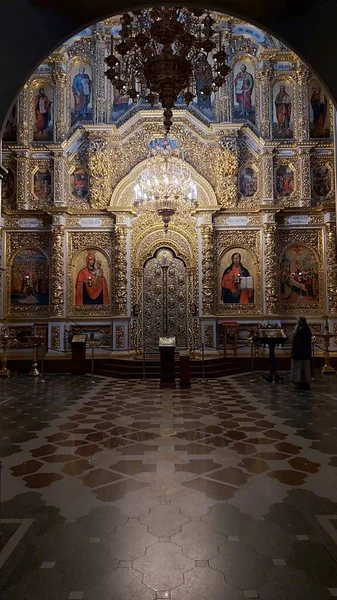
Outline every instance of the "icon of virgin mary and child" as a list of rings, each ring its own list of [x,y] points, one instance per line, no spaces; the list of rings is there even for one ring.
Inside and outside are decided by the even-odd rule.
[[[106,279],[104,275],[101,263],[93,253],[88,253],[86,259],[86,267],[82,268],[78,273],[76,281],[76,288],[75,305],[105,305],[109,304],[109,299],[107,283]]]
[[[227,267],[224,271],[221,282],[222,290],[221,296],[224,303],[229,303],[248,304],[254,302],[253,277],[249,273],[248,269],[244,267],[241,261],[241,253],[236,252],[231,255],[231,265]]]

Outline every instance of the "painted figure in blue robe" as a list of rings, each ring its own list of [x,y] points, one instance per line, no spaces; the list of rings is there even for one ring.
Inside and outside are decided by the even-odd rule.
[[[72,85],[72,91],[74,96],[75,112],[75,118],[83,117],[86,118],[88,117],[89,109],[89,105],[91,100],[91,96],[92,82],[89,76],[85,71],[85,67],[79,67],[79,73],[74,77]]]

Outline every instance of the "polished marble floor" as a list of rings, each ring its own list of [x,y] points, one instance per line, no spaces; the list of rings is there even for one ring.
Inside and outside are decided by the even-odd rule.
[[[157,381],[144,382],[48,376],[45,383],[24,376],[0,381],[1,439],[0,443],[1,473],[0,578],[2,600],[153,600],[157,598],[177,600],[238,600],[248,598],[271,600],[304,600],[337,598],[337,377],[318,377],[310,393],[294,390],[286,377],[284,384],[267,384],[259,376],[251,383],[249,374],[196,383],[189,390],[160,390]]]

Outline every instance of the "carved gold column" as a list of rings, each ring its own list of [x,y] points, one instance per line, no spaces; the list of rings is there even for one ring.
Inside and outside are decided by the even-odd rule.
[[[231,103],[231,99],[232,87],[230,83],[230,77],[226,77],[223,85],[220,89],[218,95],[216,106],[216,117],[219,122],[230,122],[231,118],[231,109],[230,111]],[[222,33],[222,45],[223,49],[228,57],[229,52],[231,37],[231,32],[230,27],[228,21],[224,21]]]
[[[109,146],[109,137],[99,133],[90,133],[87,150],[88,154],[88,167],[90,179],[90,203],[92,208],[100,208],[108,205],[111,194],[111,185],[113,169],[111,158],[111,152]]]
[[[67,123],[65,99],[67,79],[67,75],[63,65],[62,58],[61,56],[55,58],[56,59],[53,65],[52,72],[52,78],[55,88],[55,108],[54,112],[55,126],[55,138],[57,142],[62,142],[65,138],[67,130]]]
[[[301,206],[305,206],[310,207],[311,203],[311,180],[310,157],[310,148],[301,147],[298,149],[299,155],[298,165],[299,167],[299,180],[298,178],[300,193],[300,200]]]
[[[269,204],[274,201],[274,174],[273,155],[274,151],[273,148],[263,148],[262,155],[260,160],[261,170],[261,188],[262,192],[261,197],[261,202]]]
[[[54,204],[57,206],[65,206],[67,202],[67,188],[65,178],[66,173],[66,169],[65,158],[62,150],[58,151],[54,151]]]
[[[50,299],[51,316],[60,317],[64,315],[64,296],[65,272],[64,250],[65,234],[65,217],[61,215],[53,215],[53,220],[51,230],[51,254],[50,277],[51,288]]]
[[[30,141],[29,138],[30,123],[29,122],[30,115],[29,98],[29,85],[30,84],[26,83],[23,88],[20,94],[19,99],[19,114],[18,139],[18,144],[22,146],[28,145]]]
[[[337,313],[337,279],[336,266],[337,262],[336,249],[336,225],[331,214],[325,215],[325,228],[326,263],[324,267],[326,271],[327,281],[327,307],[329,314],[333,313]]]
[[[95,62],[96,84],[96,104],[95,121],[98,123],[106,123],[106,82],[105,69],[106,65],[104,61],[106,54],[106,43],[108,38],[105,31],[105,27],[103,23],[98,23],[95,27],[94,35],[95,41]]]
[[[264,253],[264,278],[265,314],[270,315],[277,314],[278,305],[279,289],[278,264],[276,241],[276,226],[274,222],[269,220],[266,214],[263,226],[264,245],[263,243]]]
[[[309,116],[308,93],[308,87],[309,71],[304,64],[300,63],[296,70],[298,105],[297,131],[295,131],[295,138],[297,138],[299,142],[309,140]]]
[[[126,315],[127,309],[127,234],[128,230],[126,225],[118,225],[115,229],[115,304],[115,315]]]
[[[214,248],[213,225],[202,225],[201,229],[202,251],[202,305],[203,315],[210,315],[214,314]]]
[[[263,60],[262,65],[259,71],[259,75],[261,84],[261,134],[264,139],[271,139],[271,124],[272,120],[271,113],[270,90],[270,82],[272,74],[272,66],[270,60]]]
[[[19,210],[27,210],[29,207],[29,191],[31,187],[30,184],[30,171],[29,156],[29,152],[25,150],[16,151],[17,175],[16,204]]]

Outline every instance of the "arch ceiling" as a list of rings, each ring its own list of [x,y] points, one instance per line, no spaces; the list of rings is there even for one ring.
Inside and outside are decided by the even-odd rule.
[[[0,84],[0,125],[3,126],[11,105],[24,83],[40,63],[65,40],[91,23],[101,20],[112,14],[118,14],[129,10],[153,5],[153,2],[141,2],[134,0],[127,6],[119,0],[83,0],[80,4],[74,0],[11,0],[1,5],[0,32],[0,50],[2,58]],[[265,30],[271,32],[296,52],[319,76],[337,103],[337,80],[333,66],[333,62],[337,52],[337,37],[335,33],[335,24],[337,20],[337,4],[335,0],[323,0],[318,4],[312,0],[282,0],[277,3],[266,0],[217,0],[217,2],[208,4],[208,8],[233,15],[255,24]],[[205,1],[196,0],[192,3],[185,3],[205,7]]]

